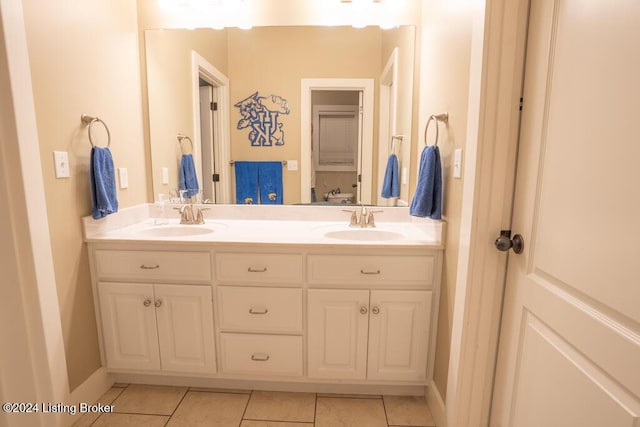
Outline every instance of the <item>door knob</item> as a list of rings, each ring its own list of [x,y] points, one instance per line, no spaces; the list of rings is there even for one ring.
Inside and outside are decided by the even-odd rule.
[[[514,253],[519,254],[523,252],[524,246],[524,241],[523,237],[519,234],[514,235],[513,240],[511,237],[511,230],[501,230],[500,235],[494,242],[496,248],[501,251],[508,251],[509,249],[513,249]]]

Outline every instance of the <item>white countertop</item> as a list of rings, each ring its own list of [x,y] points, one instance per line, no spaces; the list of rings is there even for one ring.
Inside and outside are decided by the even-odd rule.
[[[205,208],[205,225],[179,225],[179,213],[166,205],[164,216],[156,205],[147,204],[125,209],[99,220],[88,217],[83,218],[86,242],[136,242],[149,243],[153,242],[203,244],[227,243],[250,244],[306,245],[418,247],[433,249],[443,249],[445,222],[412,217],[408,213],[408,208],[398,207],[373,207],[376,228],[349,228],[350,213],[343,210],[358,208],[354,206],[297,206],[231,205],[199,205]]]

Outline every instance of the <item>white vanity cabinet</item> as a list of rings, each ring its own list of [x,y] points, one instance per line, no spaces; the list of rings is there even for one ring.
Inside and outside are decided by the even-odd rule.
[[[432,378],[442,256],[442,248],[413,241],[375,244],[367,241],[332,241],[316,236],[332,224],[295,222],[281,231],[285,236],[282,243],[276,241],[279,234],[270,229],[263,235],[260,227],[284,227],[281,223],[266,224],[241,221],[224,226],[213,224],[213,233],[192,236],[148,238],[149,223],[143,224],[138,238],[128,236],[127,231],[89,235],[89,253],[102,363],[118,382],[183,384],[205,387],[268,388],[296,391],[322,390],[339,393],[376,393],[405,391],[410,394],[421,393]]]
[[[413,254],[390,250],[388,254],[345,251],[341,254],[320,253],[307,255],[308,272],[307,311],[308,374],[309,378],[396,381],[418,382],[428,380],[428,362],[432,353],[433,331],[432,326],[435,322],[434,295],[438,291],[441,257],[437,251],[427,254]]]
[[[98,286],[103,336],[107,366],[113,369],[158,370],[173,372],[198,373],[216,373],[214,344],[213,315],[211,304],[211,289],[206,286],[100,282]]]
[[[418,381],[425,380],[431,307],[431,291],[357,290],[311,289],[308,293],[308,309],[309,377],[321,378],[375,380]]]
[[[257,252],[245,247],[246,251],[230,252],[222,251],[216,252],[217,316],[220,332],[221,367],[222,373],[234,376],[267,377],[303,377],[303,254],[299,251],[295,253]]]
[[[103,354],[106,367],[112,372],[135,371],[199,374],[212,374],[216,372],[216,359],[211,277],[210,253],[205,251],[190,252],[185,251],[127,250],[109,248],[93,250],[92,268],[97,296],[98,320],[101,330]],[[173,283],[157,283],[165,280]]]

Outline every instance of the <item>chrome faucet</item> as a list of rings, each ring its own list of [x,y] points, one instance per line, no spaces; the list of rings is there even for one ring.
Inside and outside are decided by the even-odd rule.
[[[372,228],[376,226],[374,217],[373,212],[381,212],[381,210],[376,211],[369,209],[365,206],[361,205],[359,210],[345,210],[346,212],[350,212],[352,213],[349,226],[356,228]]]
[[[204,215],[201,208],[195,207],[195,212],[192,204],[186,204],[179,208],[179,210],[181,217],[180,224],[186,224],[190,225],[197,224],[205,224]]]

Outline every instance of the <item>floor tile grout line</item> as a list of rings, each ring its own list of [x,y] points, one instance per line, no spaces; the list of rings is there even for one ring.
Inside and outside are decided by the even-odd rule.
[[[238,427],[242,427],[241,426],[245,418],[246,412],[248,408],[250,402],[253,395],[254,390],[251,390],[243,411]]]
[[[389,427],[389,418],[387,412],[387,411],[385,403],[384,396],[382,396],[381,402],[382,400],[383,410],[385,415],[385,419],[387,426],[388,427]]]
[[[171,414],[170,416],[169,414],[169,418],[165,424],[165,426],[171,420],[173,416],[184,400],[189,392],[189,387],[187,387],[185,392],[179,402],[176,406]]]
[[[315,393],[314,405],[314,409],[313,424],[315,427],[317,415],[318,394],[319,393]]]

